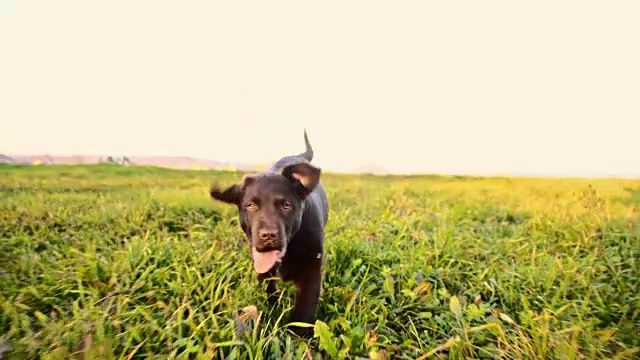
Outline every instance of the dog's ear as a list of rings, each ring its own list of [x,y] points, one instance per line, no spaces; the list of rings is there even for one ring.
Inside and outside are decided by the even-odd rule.
[[[233,184],[224,189],[216,182],[214,182],[210,189],[210,196],[214,199],[225,203],[238,205],[242,199],[244,192],[245,188],[255,180],[252,175],[245,175],[239,183]]]
[[[296,191],[303,197],[308,196],[315,188],[319,182],[321,173],[321,169],[305,162],[301,163],[293,164],[286,167],[282,170],[282,175],[292,182],[296,188]]]

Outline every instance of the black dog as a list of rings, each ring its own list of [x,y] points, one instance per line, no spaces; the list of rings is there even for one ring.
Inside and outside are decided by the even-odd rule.
[[[216,182],[211,186],[210,195],[213,199],[238,206],[240,225],[245,233],[251,250],[254,266],[260,282],[277,275],[284,281],[293,281],[296,287],[295,303],[290,318],[290,322],[303,322],[313,324],[316,318],[322,279],[321,269],[324,246],[324,229],[328,220],[328,201],[320,181],[321,169],[310,164],[313,157],[313,152],[305,129],[304,136],[306,151],[301,154],[282,158],[267,172],[263,174],[246,175],[241,182],[222,189]],[[272,301],[277,287],[271,280],[267,285],[267,293]],[[309,331],[301,327],[293,327],[294,332],[300,335],[308,335]]]

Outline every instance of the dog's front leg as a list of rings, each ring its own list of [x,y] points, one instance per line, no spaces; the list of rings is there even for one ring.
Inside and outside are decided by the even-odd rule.
[[[321,287],[321,270],[319,266],[318,268],[310,269],[310,271],[302,277],[293,281],[296,287],[295,303],[290,316],[290,322],[302,322],[310,324],[314,324],[316,319],[319,302]],[[292,331],[302,337],[310,337],[313,333],[312,328],[292,326]]]

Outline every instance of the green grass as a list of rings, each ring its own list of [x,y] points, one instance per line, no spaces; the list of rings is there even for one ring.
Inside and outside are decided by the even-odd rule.
[[[321,348],[331,358],[432,358],[445,355],[451,358],[632,358],[638,355],[640,325],[637,257],[640,246],[640,181],[625,180],[472,178],[424,176],[408,177],[347,176],[328,173],[322,177],[332,206],[326,238],[326,264],[316,337],[307,342],[288,335],[286,320],[293,303],[293,287],[279,285],[283,291],[277,307],[270,308],[256,281],[234,208],[210,201],[207,190],[214,176],[229,184],[242,174],[99,165],[68,167],[59,166],[0,167],[0,292],[0,347],[8,358],[59,359],[83,354],[89,358],[236,358],[319,358]],[[252,304],[262,312],[244,336],[236,332],[233,312]]]

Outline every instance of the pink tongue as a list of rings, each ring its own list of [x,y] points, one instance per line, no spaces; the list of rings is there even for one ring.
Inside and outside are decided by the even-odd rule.
[[[270,270],[276,263],[279,259],[280,250],[275,250],[267,252],[258,252],[254,247],[252,250],[252,256],[254,264],[254,268],[257,273],[264,273]]]

